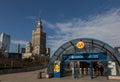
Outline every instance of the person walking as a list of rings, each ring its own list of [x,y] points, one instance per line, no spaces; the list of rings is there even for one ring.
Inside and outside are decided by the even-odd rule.
[[[102,77],[103,75],[104,70],[103,66],[100,66],[100,73]]]

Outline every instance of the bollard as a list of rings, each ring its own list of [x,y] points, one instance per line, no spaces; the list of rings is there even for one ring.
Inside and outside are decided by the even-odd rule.
[[[48,74],[46,74],[46,78],[50,78],[50,75]]]
[[[84,75],[87,75],[86,70],[86,68],[82,69],[84,70]]]
[[[79,68],[79,72],[81,76],[82,74],[82,68]]]
[[[42,79],[42,72],[39,72],[38,75],[38,79]]]

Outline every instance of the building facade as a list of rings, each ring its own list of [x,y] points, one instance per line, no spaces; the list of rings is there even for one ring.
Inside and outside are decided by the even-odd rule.
[[[39,21],[38,21],[36,30],[33,30],[32,35],[32,45],[33,49],[32,53],[35,54],[46,54],[46,34],[47,33],[43,32],[42,22],[40,18]]]
[[[28,58],[32,56],[36,56],[39,57],[40,61],[41,59],[41,62],[49,61],[50,55],[50,48],[46,48],[46,34],[47,33],[43,32],[43,28],[41,19],[39,19],[37,23],[36,29],[34,31],[33,29],[32,36],[32,42],[28,42],[26,45],[25,53],[24,54],[22,58]]]
[[[25,53],[32,53],[32,43],[31,42],[27,42],[26,46]]]

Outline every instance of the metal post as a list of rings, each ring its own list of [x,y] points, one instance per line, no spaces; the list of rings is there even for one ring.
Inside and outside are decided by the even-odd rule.
[[[108,79],[109,79],[108,74],[109,76],[108,72],[109,74],[108,69],[109,69],[108,66],[108,60],[106,63],[106,70],[107,74],[106,72],[107,78]]]
[[[78,78],[76,76],[76,71],[75,60],[74,63],[74,79]],[[74,57],[76,54],[76,48],[73,44],[74,48]]]
[[[109,75],[108,77],[109,74],[108,69],[109,71],[108,64],[108,53],[106,51],[107,58],[106,67],[107,71],[106,69],[107,73],[107,79],[109,79]]]
[[[74,62],[74,80],[76,78],[76,74],[75,67],[75,60]]]
[[[90,62],[90,77],[91,81],[93,78],[92,67],[92,62]]]

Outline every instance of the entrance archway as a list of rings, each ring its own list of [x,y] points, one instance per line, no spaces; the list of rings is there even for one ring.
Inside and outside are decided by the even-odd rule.
[[[67,62],[74,62],[74,66],[75,64],[75,62],[87,62],[89,65],[91,72],[90,70],[90,75],[92,79],[93,73],[92,69],[93,70],[92,68],[95,66],[93,64],[98,62],[98,63],[102,62],[104,64],[105,68],[107,71],[106,76],[111,75],[108,73],[109,69],[108,70],[109,65],[108,67],[109,62],[114,62],[116,64],[116,68],[119,68],[120,66],[120,58],[116,50],[112,47],[106,43],[99,40],[94,39],[90,38],[78,38],[80,39],[75,39],[68,42],[59,47],[55,52],[50,60],[48,67],[48,73],[53,73],[54,71],[54,63],[56,60],[62,62],[60,63]],[[84,47],[80,48],[77,48],[76,46],[78,42],[82,42],[84,43]],[[118,71],[114,74],[117,74],[115,75],[120,74],[120,70],[119,69],[115,71]]]

